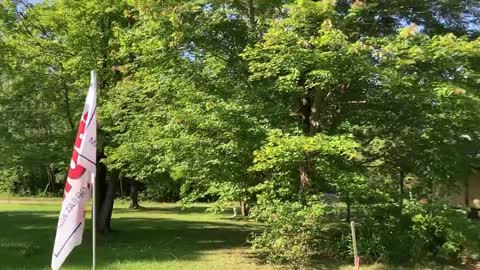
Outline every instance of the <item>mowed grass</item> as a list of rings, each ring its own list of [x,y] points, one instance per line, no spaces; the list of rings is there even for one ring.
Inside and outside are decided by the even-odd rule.
[[[246,241],[251,232],[258,230],[258,225],[252,221],[230,218],[231,213],[215,214],[205,213],[207,205],[197,205],[191,208],[182,210],[181,206],[174,204],[144,204],[145,209],[137,210],[129,210],[126,204],[116,203],[113,215],[112,226],[115,231],[105,236],[99,235],[97,241],[97,269],[210,269],[273,269],[273,267],[262,264],[249,250]],[[0,203],[0,269],[49,269],[51,255],[60,205],[59,201],[47,202],[24,202],[18,203]],[[82,245],[76,248],[68,258],[62,269],[91,269],[91,240],[90,213],[86,213],[88,218]]]
[[[130,210],[125,203],[116,202],[112,220],[113,232],[105,236],[98,235],[97,244],[97,270],[123,269],[127,270],[168,269],[176,269],[213,270],[217,269],[260,270],[280,269],[283,267],[265,265],[250,249],[246,240],[252,232],[259,231],[260,225],[251,220],[230,218],[231,212],[214,215],[206,212],[208,205],[200,204],[184,210],[180,205],[174,204],[143,203],[144,209],[138,210]],[[0,203],[0,269],[49,269],[51,255],[60,205],[60,200],[38,201],[16,198],[9,203],[1,198]],[[85,230],[83,244],[75,249],[61,269],[91,269],[91,230],[90,213],[87,213],[87,226]],[[383,270],[390,269],[401,270],[414,269],[418,270],[439,269],[480,269],[474,266],[466,267],[442,266],[436,265],[395,267],[379,264],[362,265],[362,270]],[[350,262],[340,262],[328,260],[319,262],[313,269],[330,269],[349,270],[354,268]]]

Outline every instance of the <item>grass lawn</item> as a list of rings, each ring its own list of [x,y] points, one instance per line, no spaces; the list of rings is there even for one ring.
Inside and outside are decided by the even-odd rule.
[[[245,240],[252,231],[258,230],[258,225],[252,221],[229,218],[231,212],[214,215],[205,212],[206,205],[198,205],[192,208],[182,210],[180,206],[173,204],[144,203],[145,209],[139,210],[129,210],[126,204],[117,202],[114,210],[112,224],[115,231],[107,236],[97,236],[97,269],[133,269],[138,270],[155,269],[179,269],[210,270],[221,269],[250,270],[259,269],[263,270],[280,268],[262,264],[249,249]],[[0,199],[0,269],[49,269],[51,255],[60,205],[60,200],[45,201],[17,200],[8,203]],[[91,235],[90,220],[88,220],[83,244],[75,249],[68,258],[62,269],[91,269]],[[315,269],[354,269],[350,264],[327,263]],[[393,268],[377,264],[361,268],[370,270],[391,269],[410,269],[408,268]],[[456,269],[452,267],[419,267],[415,269]]]
[[[182,211],[180,206],[173,204],[143,204],[148,208],[141,210],[129,210],[126,204],[116,203],[112,223],[115,232],[105,237],[97,236],[97,269],[242,269],[274,269],[259,263],[249,251],[245,240],[256,227],[254,222],[243,220],[233,220],[228,217],[232,213],[216,215],[205,213],[206,205],[201,205]],[[59,202],[27,202],[18,203],[0,203],[0,269],[50,269],[49,267],[59,209]],[[68,258],[62,269],[91,269],[91,229],[89,225],[85,231],[83,244],[75,249]],[[91,225],[89,219],[86,224]]]
[[[41,202],[45,201],[49,202],[58,201],[56,202],[61,201],[61,198],[49,197],[45,197],[37,196],[39,197],[25,196],[21,196],[4,192],[0,192],[0,202],[4,202],[7,203],[10,201],[28,201]]]

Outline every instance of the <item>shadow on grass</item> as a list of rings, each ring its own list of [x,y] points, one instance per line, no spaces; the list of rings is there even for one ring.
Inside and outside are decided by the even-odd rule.
[[[218,220],[214,221],[176,220],[173,215],[183,215],[181,208],[173,208],[142,209],[132,217],[125,217],[115,218],[111,221],[115,231],[105,236],[98,236],[97,243],[97,265],[99,270],[111,264],[120,261],[134,261],[195,260],[204,253],[214,250],[236,248],[246,245],[245,240],[251,232],[251,227],[223,222]],[[23,211],[21,212],[0,212],[0,269],[49,269],[51,255],[55,234],[58,211]],[[90,223],[88,220],[82,245],[76,248],[66,261],[66,266],[89,269],[91,262],[91,232]],[[172,218],[148,218],[148,213],[143,213],[153,211],[168,211],[172,214]],[[115,209],[114,213],[123,211],[125,209]],[[196,213],[205,212],[198,209],[193,209]]]
[[[117,208],[114,210],[118,213],[144,212],[154,212],[178,214],[188,214],[195,213],[199,214],[204,213],[208,213],[207,211],[208,207],[197,206],[189,207],[182,208],[182,206],[167,206],[165,207],[142,207],[133,209],[127,208]]]

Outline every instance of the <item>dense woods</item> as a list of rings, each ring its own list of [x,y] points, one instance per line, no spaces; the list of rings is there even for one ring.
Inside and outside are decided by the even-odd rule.
[[[36,2],[5,0],[0,6],[0,189],[11,193],[40,196],[61,196],[76,128],[87,89],[90,70],[96,69],[99,77],[98,156],[99,216],[97,230],[107,233],[116,224],[110,224],[114,197],[131,197],[131,208],[140,207],[138,199],[191,202],[200,201],[215,202],[218,209],[241,202],[243,213],[266,224],[264,231],[250,239],[253,247],[266,254],[269,261],[287,263],[300,267],[322,256],[345,258],[350,256],[349,220],[359,223],[359,249],[366,259],[399,262],[429,259],[456,260],[479,250],[480,238],[466,214],[449,206],[447,200],[480,164],[480,38],[480,2],[473,0],[411,1],[363,0],[289,0],[259,1],[248,0],[146,1],[57,0]]]

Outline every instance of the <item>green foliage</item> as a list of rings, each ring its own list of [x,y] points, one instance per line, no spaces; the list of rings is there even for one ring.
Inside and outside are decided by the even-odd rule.
[[[250,35],[243,21],[238,19],[222,6],[211,5],[211,9],[203,9],[201,3],[184,3],[173,8],[165,6],[156,11],[140,12],[133,30],[121,37],[125,44],[122,54],[135,55],[136,61],[124,66],[132,75],[118,84],[105,105],[105,129],[111,133],[113,144],[107,148],[107,163],[109,167],[121,170],[131,177],[141,181],[164,171],[182,179],[181,194],[185,200],[191,201],[215,193],[223,199],[231,196],[226,193],[218,194],[219,189],[210,188],[239,181],[252,182],[252,177],[248,169],[251,164],[253,151],[259,147],[265,132],[262,109],[265,104],[254,102],[258,97],[248,83],[244,61],[238,55],[246,45],[244,37]],[[157,12],[162,14],[161,20],[154,16]]]
[[[180,187],[181,183],[178,181],[176,181],[164,174],[161,177],[148,179],[145,184],[145,190],[139,193],[139,198],[142,200],[152,201],[159,202],[177,202],[180,198]]]
[[[58,175],[64,183],[76,129],[89,83],[88,78],[89,70],[98,69],[100,86],[104,90],[108,84],[114,81],[111,65],[114,65],[117,59],[114,52],[118,46],[109,29],[108,24],[120,27],[126,22],[123,12],[127,7],[123,0],[112,6],[99,1],[44,1],[34,4],[28,4],[21,1],[4,1],[0,4],[2,16],[0,26],[0,46],[2,53],[0,60],[0,145],[0,170],[17,170],[18,179],[13,180],[21,184],[15,191],[33,194],[49,192],[58,195],[63,188],[63,184],[57,185]],[[101,97],[103,91],[99,91]]]
[[[403,214],[399,215],[397,209],[384,205],[370,206],[362,211],[356,209],[356,223],[358,250],[365,262],[379,261],[396,264],[403,263],[418,263],[434,260],[441,262],[457,262],[459,259],[479,252],[478,224],[465,218],[465,214],[449,207],[445,203],[424,204],[413,201],[409,201]],[[351,258],[353,251],[351,247],[351,233],[349,224],[335,220],[335,214],[331,211],[336,207],[317,200],[313,200],[311,196],[307,203],[293,202],[288,202],[276,199],[272,201],[260,200],[253,212],[254,217],[266,224],[265,230],[260,235],[255,235],[252,242],[253,247],[266,254],[268,261],[276,263],[285,263],[298,267],[305,267],[316,257],[333,257],[343,259]]]
[[[355,158],[359,145],[350,138],[346,136],[329,136],[322,134],[318,134],[312,137],[283,134],[278,130],[272,130],[265,145],[261,150],[254,153],[255,157],[254,161],[255,165],[250,169],[253,171],[283,171],[301,165],[308,153],[317,156],[315,167],[320,170],[324,169],[325,163],[332,159],[324,158],[332,155],[342,157],[348,160]]]
[[[18,172],[15,170],[9,169],[11,170],[4,169],[0,171],[0,191],[5,192],[12,193],[15,189],[15,183],[18,178],[19,178],[17,174]]]
[[[249,170],[265,176],[266,180],[249,189],[260,198],[265,197],[271,199],[293,200],[301,198],[300,184],[297,179],[298,171],[307,161],[311,167],[312,189],[321,190],[325,184],[334,183],[342,174],[342,170],[349,166],[348,161],[354,159],[358,154],[358,149],[359,145],[348,136],[329,136],[322,134],[318,134],[312,137],[284,134],[278,130],[273,130],[268,138],[264,147],[258,151],[254,152],[254,164]]]
[[[406,262],[415,263],[433,260],[454,262],[465,256],[478,253],[479,249],[477,229],[478,225],[465,218],[465,214],[458,210],[453,209],[443,202],[427,203],[420,203],[416,201],[408,201],[404,211],[400,217],[397,210],[384,206],[380,206],[366,211],[358,223],[358,230],[357,235],[359,246],[359,251],[366,260],[374,261],[379,260],[392,263],[402,263]]]
[[[440,202],[430,204],[412,203],[406,205],[405,214],[410,217],[412,223],[411,230],[408,234],[412,235],[419,246],[419,250],[424,252],[428,250],[432,256],[441,259],[454,259],[462,256],[466,256],[480,252],[480,238],[478,234],[478,224],[470,220],[465,219],[465,214],[461,211],[450,208],[447,204]],[[421,259],[421,254],[417,254],[418,258]]]
[[[316,246],[321,230],[325,225],[325,219],[323,218],[325,211],[325,205],[313,201],[305,206],[298,202],[287,202],[279,200],[274,200],[267,202],[261,203],[252,214],[256,218],[266,223],[268,227],[259,235],[254,235],[254,239],[252,242],[254,248],[267,254],[267,261],[275,263],[287,263],[296,268],[304,266],[309,263],[312,257],[317,253]]]
[[[436,203],[421,205],[410,202],[423,197],[435,202],[453,193],[475,166],[480,165],[480,101],[478,88],[480,81],[480,41],[476,24],[480,2],[471,0],[417,1],[280,0],[276,1],[119,1],[115,2],[58,0],[28,5],[15,1],[3,1],[0,10],[0,189],[27,194],[60,193],[77,122],[88,82],[88,70],[97,69],[99,76],[99,148],[106,156],[102,161],[108,169],[140,183],[144,188],[143,199],[180,198],[184,201],[217,200],[217,210],[236,201],[246,201],[267,227],[252,243],[268,254],[270,261],[307,265],[314,256],[333,256],[343,258],[350,256],[348,220],[358,220],[361,253],[371,260],[418,260],[420,256],[453,258],[476,249],[470,245],[468,224],[463,217]],[[325,204],[324,196],[335,196],[335,204]]]

